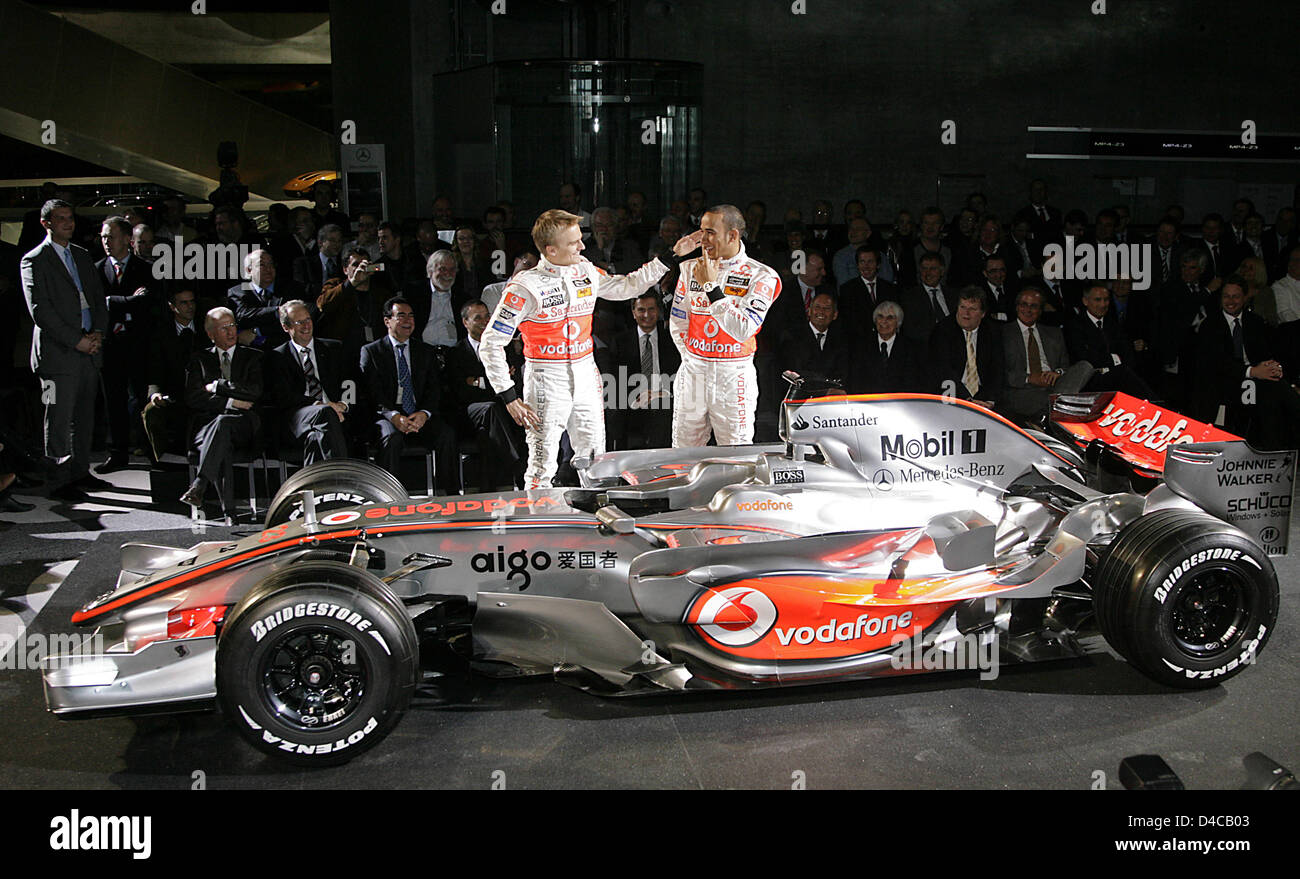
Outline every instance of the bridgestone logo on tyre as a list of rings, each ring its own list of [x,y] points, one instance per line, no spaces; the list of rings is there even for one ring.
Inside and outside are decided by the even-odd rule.
[[[1192,568],[1207,561],[1220,560],[1232,561],[1241,558],[1242,551],[1237,549],[1217,548],[1199,552],[1187,558],[1173,569],[1155,592],[1155,596],[1161,603],[1165,601],[1171,588]]]
[[[249,628],[256,642],[260,642],[270,631],[290,620],[305,617],[322,617],[335,619],[364,633],[374,625],[372,621],[353,609],[334,604],[317,602],[306,602],[288,607],[255,621]]]

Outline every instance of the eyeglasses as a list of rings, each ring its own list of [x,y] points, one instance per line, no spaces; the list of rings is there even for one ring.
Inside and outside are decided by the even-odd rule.
[[[306,318],[290,322],[290,326],[297,327],[304,327],[312,324],[312,318],[308,317]]]

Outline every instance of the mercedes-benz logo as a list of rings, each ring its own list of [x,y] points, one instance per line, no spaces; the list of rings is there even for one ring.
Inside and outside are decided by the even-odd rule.
[[[361,162],[369,162],[372,157],[368,148],[362,147],[356,150],[354,155],[357,160]]]
[[[894,476],[890,470],[881,468],[877,470],[873,476],[873,484],[882,491],[891,491],[894,480]]]

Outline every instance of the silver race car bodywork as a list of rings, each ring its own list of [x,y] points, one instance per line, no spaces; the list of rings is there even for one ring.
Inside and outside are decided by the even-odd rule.
[[[338,762],[375,743],[399,718],[430,642],[453,646],[481,672],[552,675],[590,690],[614,694],[767,686],[923,671],[899,656],[955,649],[967,638],[992,647],[1003,662],[1078,655],[1078,631],[1094,616],[1110,644],[1151,677],[1182,687],[1217,682],[1254,660],[1276,618],[1276,584],[1268,554],[1284,551],[1294,454],[1257,452],[1234,438],[1189,422],[1135,459],[1125,439],[1088,436],[1126,400],[1093,397],[1061,402],[1056,436],[1025,430],[978,406],[921,394],[788,400],[782,408],[781,445],[618,452],[580,463],[581,488],[426,499],[399,497],[363,464],[347,461],[285,485],[262,532],[235,541],[176,548],[127,545],[116,586],[75,614],[74,623],[98,626],[112,648],[99,657],[56,657],[44,680],[53,712],[171,708],[218,699],[251,743],[304,762]],[[1230,503],[1223,474],[1268,474],[1249,487],[1251,504]],[[1146,494],[1089,487],[1089,481],[1145,482]],[[1138,633],[1153,625],[1162,632],[1153,647]],[[1156,410],[1142,441],[1168,416]]]

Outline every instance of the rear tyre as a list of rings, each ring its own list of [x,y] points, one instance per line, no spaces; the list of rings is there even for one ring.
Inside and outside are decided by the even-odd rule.
[[[217,693],[222,710],[253,747],[279,759],[306,767],[343,764],[377,744],[396,726],[412,699],[418,673],[418,640],[407,613],[383,583],[365,572],[335,561],[297,564],[266,579],[237,607],[221,632],[216,663]]]
[[[1215,686],[1254,662],[1276,623],[1279,594],[1275,571],[1267,555],[1235,527],[1205,514],[1181,511],[1163,511],[1139,519],[1120,532],[1093,580],[1094,603],[1101,631],[1112,647],[1149,678],[1170,686],[1193,689]]]
[[[377,503],[399,502],[409,499],[403,484],[391,473],[369,462],[350,459],[335,459],[316,463],[292,474],[281,486],[268,506],[264,527],[268,528],[303,518],[303,505],[299,493],[307,488],[314,492],[318,513],[354,506]]]

